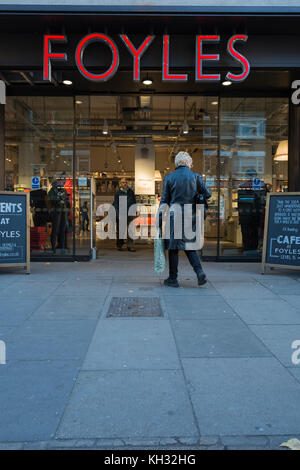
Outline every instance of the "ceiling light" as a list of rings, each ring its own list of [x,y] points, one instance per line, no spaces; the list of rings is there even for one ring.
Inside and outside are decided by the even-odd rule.
[[[274,157],[274,161],[278,161],[276,162],[283,161],[288,161],[288,140],[284,140],[280,142],[277,148],[276,153]]]
[[[78,100],[76,100],[76,104],[79,104],[77,105],[84,103],[82,101]]]
[[[69,80],[63,80],[63,84],[66,85],[72,85],[73,82]]]
[[[102,132],[105,136],[106,135],[108,134],[108,124],[106,119],[105,118]]]
[[[188,134],[189,130],[189,128],[186,118],[183,125],[183,134]]]
[[[184,117],[183,130],[182,128],[183,134],[188,134],[189,130],[189,129],[186,117],[186,106],[187,98],[185,95],[184,100]]]
[[[121,163],[121,159],[118,159],[118,163]]]
[[[162,177],[160,172],[159,170],[155,170],[155,175],[154,177],[155,181],[162,181]]]
[[[148,77],[148,74],[147,76],[143,81],[142,83],[147,86],[152,85],[153,81],[152,79]]]
[[[218,105],[218,101],[214,101],[210,103],[212,104],[210,105]]]
[[[224,86],[228,86],[232,84],[232,82],[230,81],[226,81],[222,82],[223,87]]]

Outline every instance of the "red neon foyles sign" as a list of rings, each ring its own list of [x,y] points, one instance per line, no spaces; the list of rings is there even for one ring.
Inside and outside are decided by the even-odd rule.
[[[105,81],[111,78],[116,72],[118,68],[119,64],[119,52],[117,47],[113,40],[104,34],[94,33],[86,36],[81,40],[77,46],[75,56],[76,63],[79,70],[82,75],[86,78],[92,81]],[[83,58],[84,52],[87,46],[96,42],[100,42],[104,43],[109,47],[112,54],[112,61],[110,66],[106,72],[98,75],[88,72],[83,63]]]
[[[55,43],[56,42],[62,42],[66,43],[67,41],[66,36],[62,35],[45,35],[44,38],[43,61],[43,80],[51,80],[51,59],[67,61],[67,53],[52,53],[51,42]]]
[[[148,48],[151,43],[154,39],[154,36],[150,36],[146,37],[146,38],[137,50],[129,39],[127,35],[120,35],[121,38],[124,42],[130,52],[133,56],[134,60],[134,73],[133,80],[136,81],[140,81],[140,60],[142,56]]]
[[[101,82],[109,80],[117,72],[119,65],[119,50],[116,44],[110,37],[105,34],[97,33],[91,33],[81,39],[76,48],[75,59],[77,67],[81,74],[87,79],[93,81]],[[220,35],[196,35],[195,79],[197,82],[204,81],[221,81],[221,74],[208,74],[203,72],[203,63],[207,61],[219,61],[220,57],[219,54],[205,54],[203,51],[204,44],[215,43],[220,42]],[[100,42],[106,45],[110,50],[112,58],[111,64],[106,71],[100,74],[95,74],[87,70],[84,64],[84,53],[87,47],[96,42]],[[67,42],[67,37],[64,35],[44,35],[43,60],[43,79],[51,82],[51,62],[59,60],[67,61],[67,53],[56,53],[52,52],[52,43]],[[245,80],[249,74],[250,70],[250,64],[246,57],[236,50],[235,43],[241,41],[246,42],[249,36],[236,34],[229,38],[227,45],[227,51],[232,58],[239,63],[242,69],[240,74],[227,73],[226,78],[234,82],[240,82]],[[153,41],[156,36],[147,36],[137,48],[125,34],[121,34],[120,37],[126,48],[133,58],[133,81],[140,81],[140,62],[142,57]],[[164,35],[162,47],[163,51],[162,58],[162,81],[188,81],[188,73],[181,74],[171,73],[169,56],[170,46],[170,39],[169,35]]]

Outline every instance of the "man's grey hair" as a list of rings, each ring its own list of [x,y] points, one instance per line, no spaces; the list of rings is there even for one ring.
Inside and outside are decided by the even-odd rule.
[[[182,166],[188,166],[190,169],[193,165],[193,162],[192,157],[188,154],[190,153],[183,151],[181,151],[176,155],[175,160],[175,167]]]

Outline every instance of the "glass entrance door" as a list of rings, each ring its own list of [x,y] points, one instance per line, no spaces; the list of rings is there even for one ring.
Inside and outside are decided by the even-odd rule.
[[[75,179],[75,238],[76,256],[91,256],[93,251],[94,243],[94,236],[95,232],[94,227],[95,223],[94,216],[94,181],[92,177],[83,175],[77,175]]]
[[[75,164],[76,177],[93,176],[95,183],[95,210],[105,204],[111,204],[123,178],[127,180],[129,187],[136,191],[137,203],[142,203],[146,212],[151,214],[150,206],[159,204],[164,177],[175,169],[174,160],[177,153],[182,150],[189,152],[193,159],[193,170],[201,174],[213,193],[205,225],[206,242],[202,254],[216,257],[217,253],[218,221],[218,101],[217,97],[203,96],[163,96],[147,95],[146,91],[139,96],[76,96],[75,101]],[[155,166],[153,192],[138,192],[135,187],[136,177],[136,149],[141,141],[150,143],[154,150]],[[98,253],[112,253],[116,246],[115,240],[97,240]],[[82,232],[78,245],[82,250],[86,244],[87,234]],[[139,249],[149,250],[149,240],[137,242]],[[154,223],[149,215],[142,220],[148,224]]]
[[[235,257],[253,259],[259,259],[261,255],[263,239],[266,196],[268,191],[286,191],[288,187],[288,155],[287,150],[288,128],[288,98],[222,98],[220,104],[220,195],[219,213],[220,223],[220,257]]]

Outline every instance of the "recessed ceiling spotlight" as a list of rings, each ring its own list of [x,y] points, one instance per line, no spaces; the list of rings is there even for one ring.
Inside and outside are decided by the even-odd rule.
[[[210,105],[218,105],[218,101],[214,101],[210,103],[212,104]]]
[[[77,105],[84,103],[82,101],[78,100],[76,100],[76,104],[79,104]]]
[[[232,84],[232,82],[230,81],[223,81],[222,84],[224,86],[228,86]]]
[[[108,134],[108,124],[106,119],[105,118],[102,132],[105,136],[106,135]]]
[[[152,85],[153,81],[150,77],[149,78],[147,74],[147,77],[144,79],[142,83],[147,86]]]
[[[72,81],[68,80],[63,80],[63,84],[66,85],[71,85],[74,83]]]
[[[189,128],[186,118],[183,125],[183,134],[188,134],[189,130]]]

